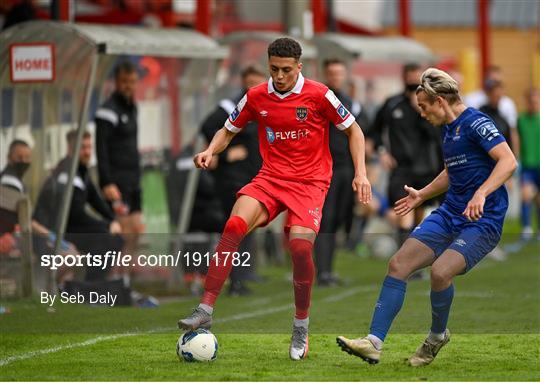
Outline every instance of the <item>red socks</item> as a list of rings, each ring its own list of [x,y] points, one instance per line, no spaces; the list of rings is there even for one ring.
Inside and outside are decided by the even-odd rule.
[[[205,285],[205,290],[201,303],[213,307],[225,281],[228,277],[232,268],[232,253],[236,252],[241,242],[247,233],[248,229],[247,223],[243,219],[238,216],[232,216],[226,223],[222,236],[216,248],[218,260],[212,259],[206,278]],[[309,240],[296,238],[289,241],[289,249],[291,253],[293,268],[294,291],[296,312],[295,319],[306,319],[309,315],[311,292],[315,271],[312,255],[313,244]]]
[[[220,240],[216,248],[217,260],[213,258],[211,259],[205,283],[205,291],[203,295],[201,303],[213,307],[216,300],[219,295],[225,281],[228,277],[232,268],[233,253],[237,251],[240,244],[247,233],[248,229],[247,223],[240,216],[231,216],[227,222]]]
[[[293,266],[293,279],[296,311],[295,318],[298,319],[306,319],[309,315],[309,311],[312,285],[315,273],[315,268],[312,256],[312,251],[313,245],[309,240],[294,238],[289,243],[289,247],[291,254]]]

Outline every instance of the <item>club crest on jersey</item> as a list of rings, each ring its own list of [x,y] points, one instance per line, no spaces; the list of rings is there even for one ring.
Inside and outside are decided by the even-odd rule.
[[[235,108],[233,112],[231,113],[230,118],[231,121],[235,121],[238,117],[240,113],[238,110],[238,108]]]
[[[274,142],[276,137],[274,132],[270,127],[266,127],[265,130],[266,130],[266,134],[268,142],[271,144]]]
[[[337,107],[337,111],[341,118],[344,119],[349,113],[347,109],[342,105],[344,104],[340,104],[338,108]]]
[[[305,121],[307,119],[308,113],[308,108],[304,106],[299,106],[301,107],[296,107],[296,116],[297,120],[301,121]]]
[[[453,141],[455,141],[459,140],[461,136],[460,135],[461,126],[457,126],[456,130],[455,131],[455,136],[453,137]]]

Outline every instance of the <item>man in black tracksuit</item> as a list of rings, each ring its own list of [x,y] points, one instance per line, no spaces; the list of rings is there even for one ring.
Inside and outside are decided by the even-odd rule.
[[[499,107],[499,103],[504,94],[504,86],[501,81],[491,80],[485,80],[484,88],[487,98],[487,103],[479,108],[480,111],[486,114],[494,121],[495,125],[499,131],[505,138],[508,144],[513,151],[515,151],[512,138],[513,138],[511,125],[510,124],[500,111]]]
[[[319,286],[329,286],[339,283],[338,279],[333,273],[333,260],[336,248],[336,232],[341,225],[345,225],[346,232],[350,230],[353,215],[354,203],[354,194],[351,184],[354,177],[354,168],[349,148],[347,136],[330,123],[329,130],[329,144],[333,162],[332,177],[330,186],[323,209],[324,213],[320,227],[320,232],[315,245],[315,257],[317,273],[317,281]],[[366,114],[362,110],[360,104],[354,101],[342,90],[347,77],[345,63],[339,59],[325,59],[324,66],[325,84],[329,87],[344,106],[355,116],[358,123],[362,128],[368,125]]]
[[[0,173],[0,186],[12,189],[24,195],[27,191],[23,183],[23,176],[30,167],[32,152],[30,147],[24,140],[16,139],[10,143],[8,150],[7,165]],[[39,219],[34,216],[31,221],[32,237],[32,242],[34,253],[38,256],[42,254],[49,253],[52,249],[56,241],[55,226],[48,223],[49,217],[46,219]],[[12,236],[19,218],[16,213],[0,208],[0,237],[2,237],[14,246],[17,245]],[[72,244],[62,240],[60,251],[62,253],[75,250]],[[51,212],[51,216],[56,216],[58,210]]]
[[[259,151],[258,128],[256,122],[251,122],[235,136],[228,147],[218,155],[217,166],[213,173],[216,180],[216,189],[219,196],[225,217],[229,216],[236,201],[236,193],[256,175],[262,165],[262,159]],[[265,76],[261,69],[254,66],[249,66],[242,71],[242,81],[244,89],[238,96],[232,99],[224,99],[220,101],[218,107],[204,120],[201,131],[209,144],[215,133],[223,127],[224,122],[234,110],[237,104],[248,89],[265,81]],[[248,267],[234,267],[230,275],[231,287],[229,291],[230,295],[243,295],[249,293],[249,289],[245,286],[244,282],[250,271]],[[251,247],[252,237],[248,236],[243,240],[242,247],[238,253],[248,252],[252,254]]]
[[[115,91],[97,111],[95,116],[96,126],[96,151],[98,163],[99,182],[106,200],[109,202],[121,226],[125,241],[124,253],[133,254],[136,250],[139,235],[142,231],[141,200],[140,179],[141,181],[140,158],[137,143],[138,132],[137,115],[137,107],[134,100],[135,89],[138,78],[136,67],[130,62],[122,62],[115,69]],[[129,279],[128,270],[122,270],[123,275],[121,275],[129,287]]]
[[[81,145],[78,167],[72,184],[73,190],[67,223],[65,236],[66,240],[74,244],[82,254],[90,253],[103,255],[108,251],[114,251],[118,252],[122,249],[123,241],[119,234],[121,230],[120,225],[114,220],[114,216],[108,205],[103,200],[91,180],[88,173],[88,166],[93,151],[91,135],[85,131]],[[63,195],[64,189],[67,185],[70,165],[75,145],[77,132],[72,131],[67,134],[68,148],[68,155],[62,159],[44,184],[39,196],[34,213],[34,218],[42,222],[46,222],[52,227],[56,227],[57,212]],[[90,281],[104,280],[108,271],[98,267],[87,267],[85,280]],[[102,218],[96,217],[88,213],[86,209],[87,204],[93,208]]]
[[[369,135],[380,155],[380,161],[385,169],[391,171],[388,190],[389,203],[392,207],[396,202],[407,195],[403,188],[406,185],[419,189],[425,186],[435,178],[443,168],[440,130],[434,127],[421,117],[416,101],[415,91],[420,83],[422,68],[416,64],[406,64],[403,69],[404,92],[387,99],[377,113],[376,118]],[[412,228],[423,219],[423,209],[419,208],[408,216],[402,217],[399,222],[399,242],[403,243]]]

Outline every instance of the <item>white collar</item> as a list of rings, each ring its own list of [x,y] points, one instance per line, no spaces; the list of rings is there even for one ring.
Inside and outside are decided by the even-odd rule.
[[[283,94],[276,91],[275,87],[274,89],[273,81],[271,77],[268,81],[268,93],[274,93],[279,97],[282,99],[288,96],[292,93],[300,94],[302,90],[305,81],[303,76],[301,72],[300,72],[296,83],[292,90],[289,91]]]

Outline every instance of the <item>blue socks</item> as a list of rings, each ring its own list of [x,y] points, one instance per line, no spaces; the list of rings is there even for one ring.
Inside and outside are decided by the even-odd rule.
[[[436,292],[432,290],[430,295],[432,308],[432,321],[431,332],[437,334],[441,334],[445,332],[447,325],[449,314],[450,309],[452,302],[454,294],[454,287],[452,283],[448,288],[440,292]]]
[[[522,228],[531,226],[531,217],[532,203],[528,202],[522,202],[521,207],[521,222]]]
[[[384,280],[383,284],[374,312],[370,329],[370,334],[375,336],[382,341],[384,341],[394,319],[402,307],[406,290],[406,282],[387,275]]]

